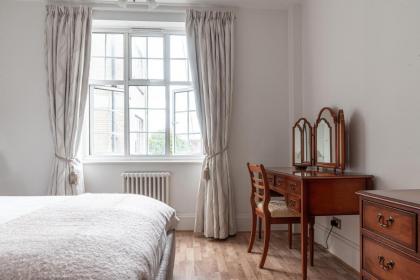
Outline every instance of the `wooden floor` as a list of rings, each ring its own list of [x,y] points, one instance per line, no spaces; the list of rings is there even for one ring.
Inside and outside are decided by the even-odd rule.
[[[288,249],[287,242],[287,233],[282,231],[277,231],[272,233],[272,238],[270,242],[270,247],[264,269],[259,269],[258,264],[260,259],[262,248],[262,241],[257,239],[254,248],[253,253],[247,253],[247,249],[249,233],[239,233],[235,236],[224,241],[214,241],[199,237],[194,237],[191,232],[176,232],[176,252],[174,274],[174,280],[201,279],[241,279],[301,279],[300,271],[301,267],[299,248],[299,235],[294,235],[294,249]],[[330,280],[349,279],[354,280],[359,279],[357,274],[354,270],[343,263],[320,246],[316,244],[315,249],[315,267],[308,267],[308,279]]]

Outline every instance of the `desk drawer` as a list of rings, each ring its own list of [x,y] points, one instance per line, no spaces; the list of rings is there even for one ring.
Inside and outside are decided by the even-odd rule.
[[[275,176],[271,174],[267,174],[267,180],[269,185],[275,185],[274,182],[274,180]]]
[[[299,181],[289,180],[288,179],[286,183],[287,187],[287,192],[293,194],[300,195],[301,193],[301,182]]]
[[[395,250],[379,243],[367,237],[363,237],[363,252],[362,265],[364,270],[379,279],[385,280],[404,279],[408,280],[413,279],[419,279],[420,264],[402,254],[397,253]]]
[[[286,202],[288,207],[300,213],[301,211],[301,201],[299,196],[296,196],[292,194],[288,194],[286,197]]]
[[[275,186],[278,191],[279,189],[279,192],[283,194],[283,195],[287,193],[286,182],[284,178],[284,177],[279,176],[275,176]]]
[[[410,212],[376,203],[364,200],[363,203],[363,216],[362,226],[366,229],[393,241],[405,247],[414,251],[417,251],[417,217],[416,213]]]

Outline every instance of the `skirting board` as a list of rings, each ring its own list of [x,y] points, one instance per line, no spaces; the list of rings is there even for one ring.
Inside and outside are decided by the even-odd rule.
[[[341,235],[333,230],[328,241],[329,247],[328,251],[356,270],[360,272],[360,248],[359,244]],[[316,223],[314,229],[315,227],[315,242],[325,247],[325,241],[327,237],[330,228],[326,227],[323,225]]]
[[[194,213],[179,213],[177,215],[180,220],[177,227],[177,230],[190,231],[194,229],[195,215]],[[251,218],[249,214],[237,214],[237,226],[238,232],[249,232],[251,229]],[[284,225],[273,225],[272,228],[274,230],[286,230],[288,226]]]
[[[194,228],[195,218],[195,214],[193,213],[179,213],[181,214],[177,214],[177,216],[179,219],[179,221],[176,229],[178,230],[185,231],[192,231]]]

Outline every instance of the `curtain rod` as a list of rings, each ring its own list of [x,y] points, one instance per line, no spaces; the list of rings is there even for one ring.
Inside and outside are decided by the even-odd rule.
[[[196,3],[188,4],[167,3],[157,2],[158,6],[151,10],[146,2],[130,2],[124,3],[123,7],[117,0],[113,3],[109,1],[87,1],[79,0],[75,1],[63,0],[17,0],[23,2],[43,2],[47,4],[62,4],[74,6],[80,6],[78,5],[88,6],[97,11],[107,11],[130,12],[151,12],[174,13],[185,14],[186,10],[190,8],[197,9],[208,9],[224,11],[237,11],[239,7],[225,6],[219,6],[207,4],[200,4]]]

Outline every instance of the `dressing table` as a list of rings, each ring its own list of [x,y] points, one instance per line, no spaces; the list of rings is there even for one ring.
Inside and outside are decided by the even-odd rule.
[[[266,167],[267,176],[271,191],[284,196],[287,206],[300,213],[301,219],[301,246],[302,268],[302,279],[307,279],[307,260],[308,234],[314,234],[313,225],[308,229],[308,221],[316,216],[349,215],[359,215],[359,205],[356,191],[372,189],[373,176],[345,171],[345,131],[344,114],[342,110],[336,111],[330,108],[323,108],[320,112],[313,128],[305,118],[299,119],[293,127],[293,167],[289,168],[273,167]],[[313,258],[309,262],[313,266]]]

